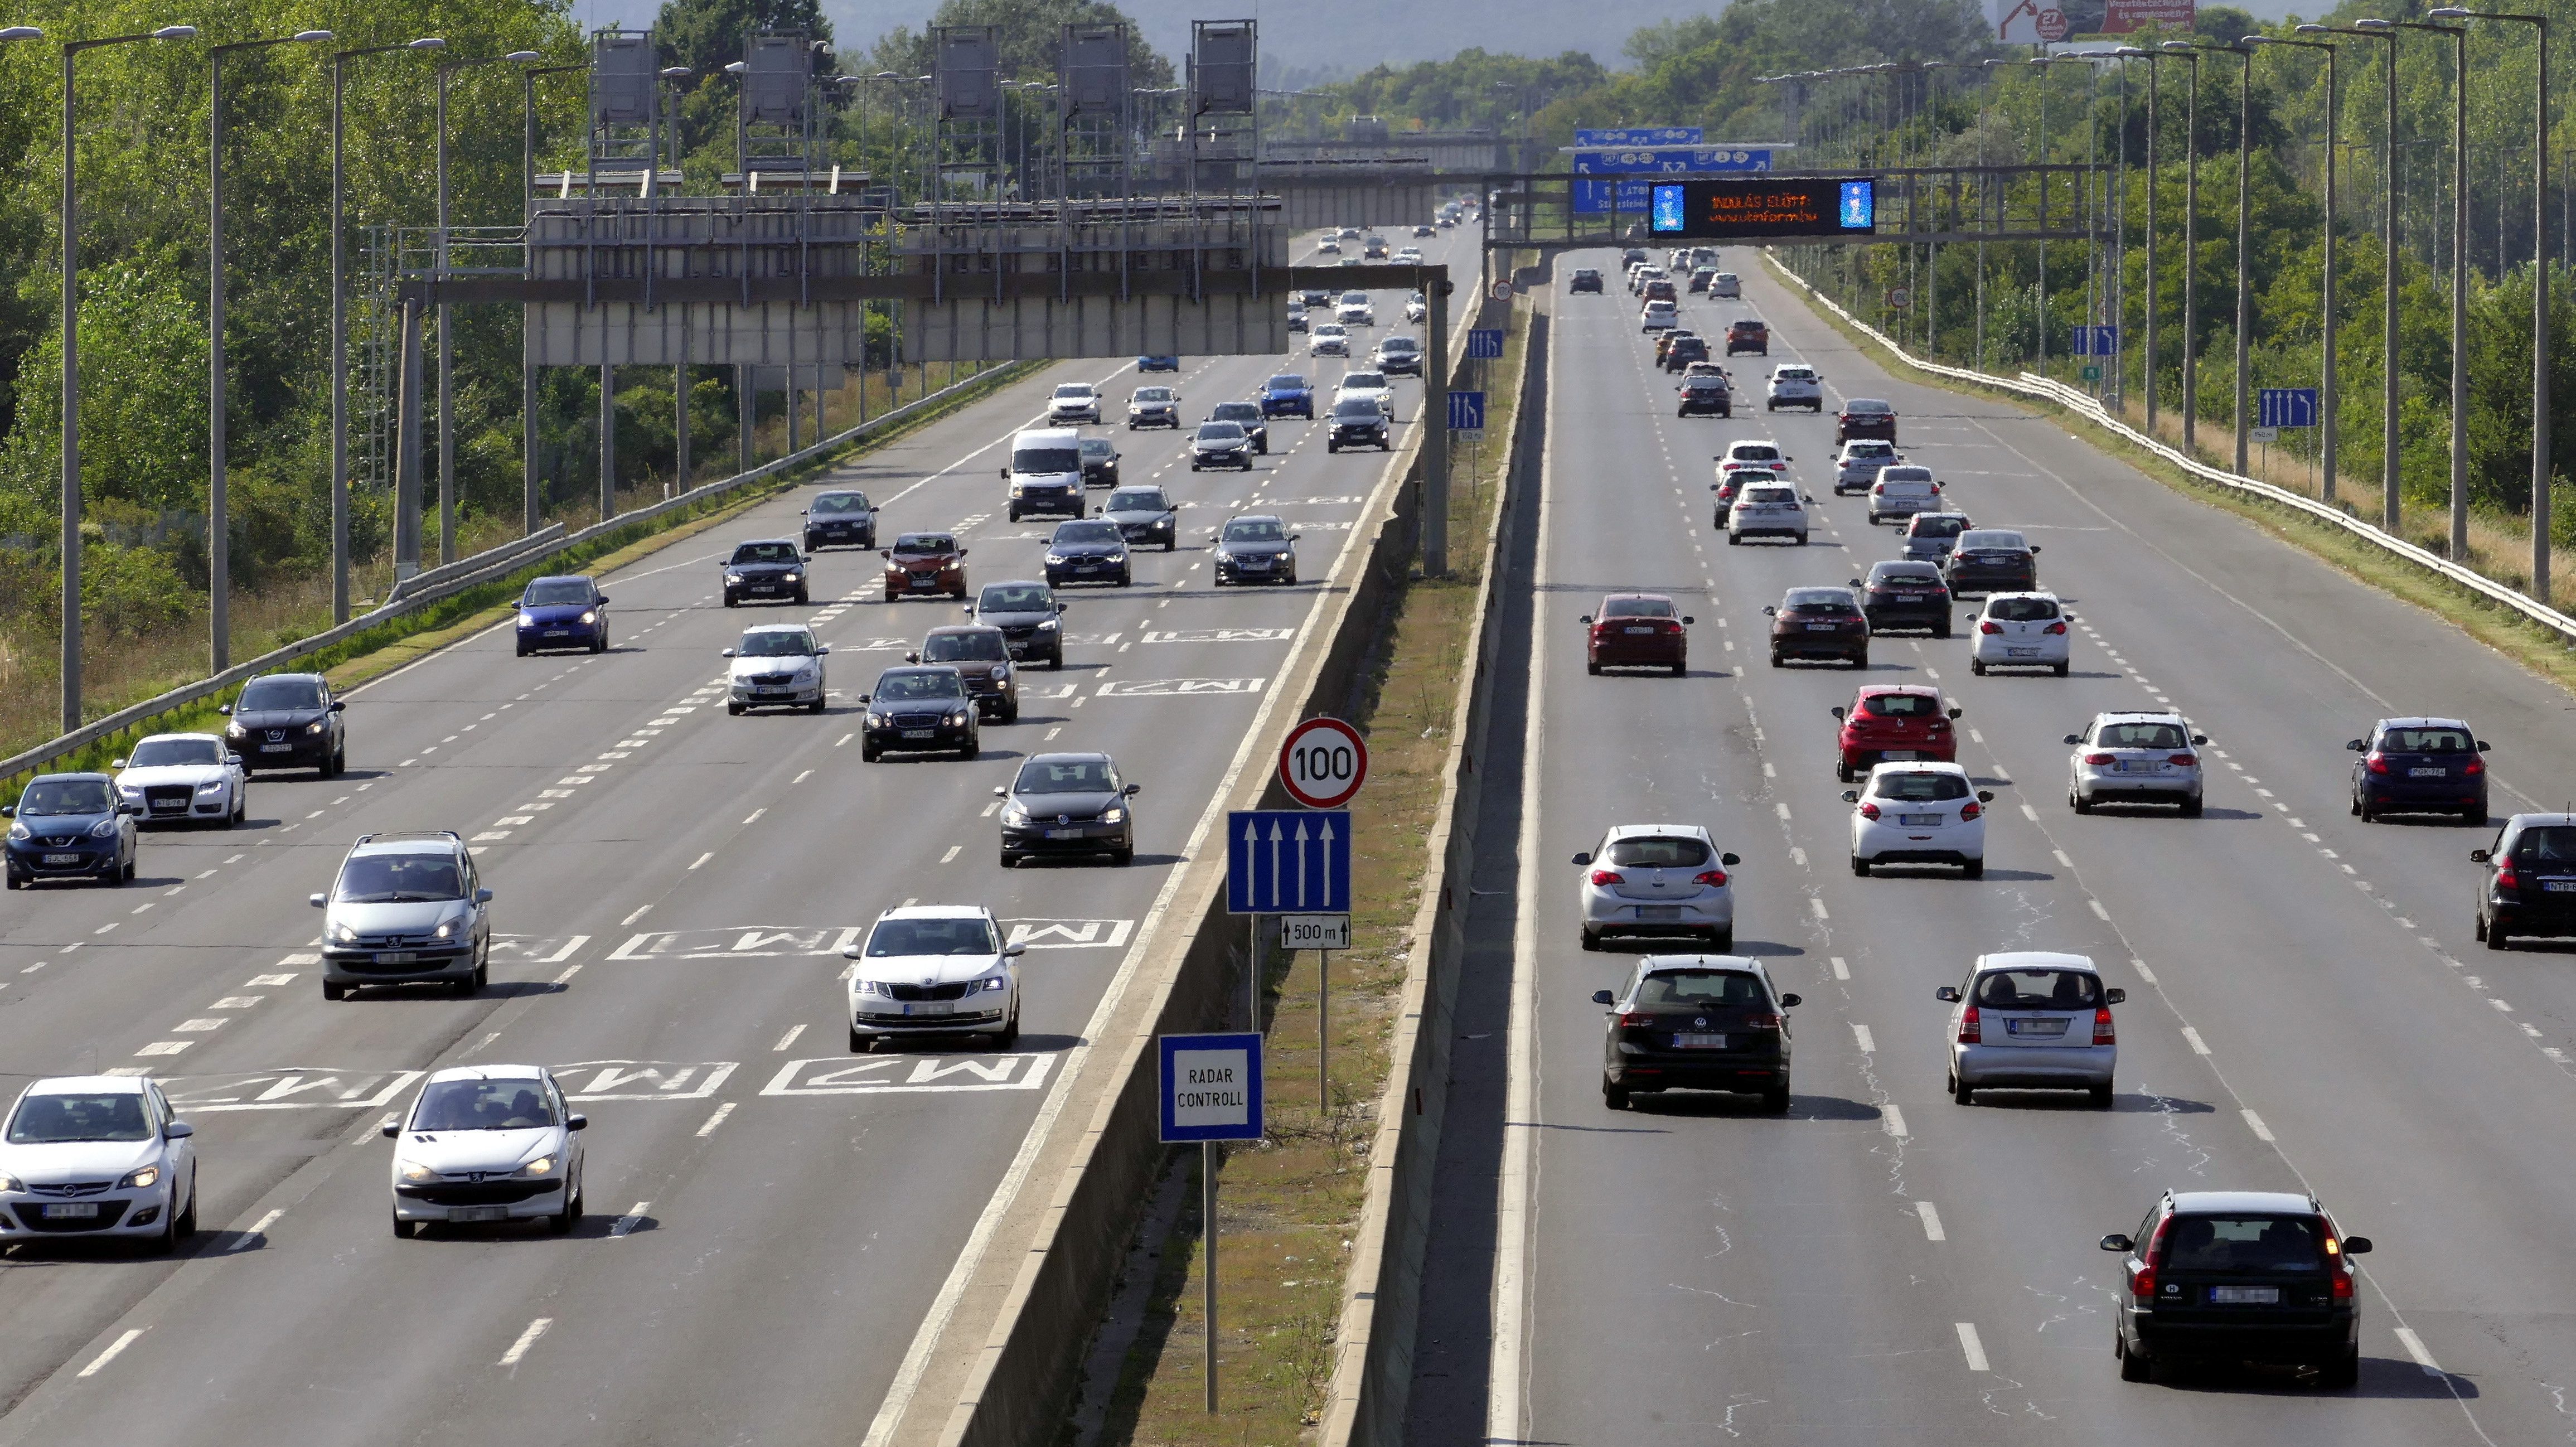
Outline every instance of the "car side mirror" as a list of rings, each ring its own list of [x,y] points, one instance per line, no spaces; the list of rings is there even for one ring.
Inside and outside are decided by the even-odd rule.
[[[2100,1238],[2098,1245],[2101,1250],[2108,1252],[2128,1253],[2135,1249],[2135,1243],[2127,1235],[2114,1233]]]
[[[1023,956],[1028,948],[1025,944],[1010,944],[1004,949],[1003,954],[1006,958]]]
[[[568,1132],[578,1132],[585,1131],[589,1123],[587,1116],[583,1114],[573,1113],[566,1116],[565,1126]]]
[[[1691,626],[1695,625],[1695,617],[1688,615],[1684,615],[1681,620],[1685,626]]]
[[[1006,481],[1009,476],[1008,468],[997,469],[997,475]]]
[[[1829,710],[1830,714],[1839,721],[1846,717],[1847,711],[1843,706],[1835,706]]]
[[[2082,742],[2081,735],[2071,733],[2063,736],[2062,743],[2069,746],[2080,746]]]
[[[912,664],[919,664],[921,661],[921,654],[917,651],[907,651],[904,656],[906,662]]]
[[[478,905],[490,903],[494,897],[494,892],[488,888],[479,888],[475,891],[474,900]]]
[[[1802,996],[1794,993],[1779,995],[1779,1003],[1784,1008],[1795,1008],[1803,1003]]]
[[[228,766],[241,767],[246,764],[243,756],[236,754],[228,754],[225,761]]]
[[[968,555],[971,550],[966,548],[959,548],[956,555],[961,559]]]
[[[1962,718],[1965,710],[1961,707],[1953,707],[1948,710],[1948,717],[1954,720]]]
[[[2343,1253],[2347,1255],[2369,1254],[2374,1247],[2370,1238],[2361,1236],[2346,1237],[2342,1244]]]
[[[1007,797],[1007,787],[1002,785],[996,785],[991,789],[995,797]]]
[[[857,701],[860,705],[865,706],[871,703],[872,695],[868,693],[860,693],[857,697]]]
[[[1581,615],[1578,620],[1581,623],[1589,625],[1595,621],[1593,615]]]
[[[118,812],[125,815],[140,817],[144,812],[144,807],[140,802],[121,801],[118,807]]]
[[[397,1139],[403,1131],[400,1122],[392,1122],[381,1126],[381,1133],[384,1138],[391,1139]]]
[[[323,893],[315,893],[308,896],[308,904],[313,907],[320,908],[327,904],[327,895]]]
[[[2349,751],[2356,752],[2366,752],[2367,746],[2365,741],[2361,739],[2353,739],[2347,741],[2344,747]]]
[[[193,1125],[185,1121],[173,1119],[166,1124],[163,1131],[164,1137],[171,1140],[187,1139],[195,1134]]]
[[[1141,793],[1141,784],[1129,783],[1121,791],[1123,796],[1133,798]]]
[[[1863,579],[1855,577],[1848,580],[1848,586],[1858,588],[1866,586]]]
[[[219,715],[228,716],[233,713],[233,706],[230,704],[223,704],[218,706],[216,711]]]
[[[2491,858],[2491,850],[2484,848],[2469,850],[2468,857],[2472,862],[2485,863],[2489,862]]]
[[[1057,602],[1054,606],[1056,613],[1061,614],[1067,611],[1069,604],[1062,602]]]
[[[2118,1005],[2126,1002],[2127,996],[2124,988],[2113,987],[2104,990],[2104,998],[2106,1003],[2112,1005]]]
[[[736,650],[732,648],[720,649],[720,657],[730,659],[736,657]]]
[[[815,656],[823,656],[828,655],[831,651],[831,645],[818,645],[815,650]]]
[[[891,549],[879,549],[880,556],[889,560],[891,559]]]
[[[1616,1002],[1612,992],[1606,989],[1593,992],[1591,999],[1594,1004],[1605,1006],[1611,1006]]]
[[[1955,986],[1944,985],[1936,988],[1935,997],[1937,1001],[1948,1003],[1956,1003],[1962,998],[1959,989]]]
[[[2044,549],[2039,545],[2031,545],[2028,551],[2035,555]]]
[[[1299,540],[1303,534],[1293,531],[1288,534],[1288,540],[1292,542]]]
[[[1840,796],[1845,803],[1859,803],[1859,794],[1857,790],[1844,790]]]
[[[127,759],[119,757],[111,760],[111,769],[121,770],[125,768],[127,764]]]
[[[862,959],[862,949],[860,945],[853,944],[844,947],[839,951],[845,959],[854,960]]]
[[[344,712],[346,706],[345,701],[335,700],[330,705],[328,711],[334,713],[339,713]]]
[[[1805,495],[1803,501],[1808,504],[1813,504],[1818,501],[1811,495]]]
[[[1576,866],[1589,866],[1593,861],[1593,855],[1587,851],[1572,856],[1571,863]]]
[[[604,594],[598,594],[595,598],[595,602],[600,605],[607,605],[611,600],[609,596]]]
[[[1995,797],[1992,791],[1981,790],[1976,794],[1980,803],[1992,803]]]
[[[2194,733],[2191,737],[2191,742],[2196,746],[2201,746],[2209,743],[2208,737],[2204,734]]]
[[[2491,746],[2487,741],[2481,740],[2475,740],[2475,751],[2482,753],[2489,751]]]
[[[1776,617],[1778,611],[1776,606],[1766,605],[1762,610],[1765,616]]]
[[[961,605],[961,614],[970,617],[974,616],[975,608],[973,604]]]

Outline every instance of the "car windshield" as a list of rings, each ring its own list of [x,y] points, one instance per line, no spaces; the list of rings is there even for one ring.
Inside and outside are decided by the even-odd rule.
[[[1304,377],[1292,374],[1283,374],[1269,379],[1266,385],[1270,391],[1290,391],[1305,390],[1308,384]]]
[[[1219,403],[1211,412],[1211,418],[1239,423],[1260,421],[1260,410],[1255,404],[1240,402]]]
[[[1340,385],[1346,391],[1383,389],[1388,385],[1383,373],[1372,371],[1353,371],[1345,374]]]
[[[733,565],[752,564],[791,564],[801,561],[797,547],[793,543],[781,541],[739,544],[730,561]]]
[[[1410,354],[1420,350],[1419,343],[1408,337],[1390,337],[1380,344],[1382,350],[1390,354]]]
[[[1955,514],[1917,513],[1912,519],[1908,536],[1913,537],[1949,538],[1958,536],[1967,526],[1967,518]]]
[[[322,693],[318,681],[309,678],[276,677],[253,680],[246,685],[235,706],[237,711],[246,712],[317,709],[322,707]]]
[[[43,1144],[81,1142],[136,1142],[150,1139],[153,1133],[142,1095],[119,1092],[94,1094],[45,1094],[24,1096],[10,1120],[7,1137],[11,1144]]]
[[[1865,696],[1858,700],[1858,707],[1861,712],[1877,717],[1897,719],[1926,719],[1942,715],[1941,701],[1935,696],[1910,693],[1881,693]]]
[[[1783,611],[1798,614],[1821,615],[1846,615],[1857,611],[1849,593],[1841,589],[1799,589],[1787,594]]]
[[[1153,489],[1114,490],[1106,505],[1108,512],[1158,512],[1169,510],[1169,505],[1160,491]]]
[[[1804,368],[1782,368],[1775,374],[1780,381],[1804,381],[1813,380],[1814,375],[1811,370]]]
[[[1599,271],[1588,268],[1578,268],[1574,274],[1575,279],[1580,280],[1588,279],[1599,280]]]
[[[2020,533],[1999,530],[1972,530],[1959,535],[1958,546],[1965,551],[2021,551],[2027,547]]]
[[[997,630],[974,629],[950,633],[935,633],[926,638],[922,654],[923,661],[935,663],[1008,661],[1007,643]]]
[[[1318,326],[1315,330],[1314,335],[1321,339],[1341,338],[1347,335],[1347,330],[1340,323],[1329,323]]]
[[[809,509],[809,516],[831,516],[863,513],[871,509],[869,502],[863,493],[852,492],[823,493],[813,499]]]
[[[1196,435],[1201,440],[1239,440],[1245,437],[1244,429],[1238,424],[1231,422],[1211,421],[1200,424]]]
[[[1072,472],[1080,467],[1080,451],[1078,447],[1027,447],[1013,450],[1011,466],[1013,471],[1020,474],[1043,474]]]
[[[2326,1265],[2320,1221],[2312,1216],[2231,1217],[2176,1215],[2165,1237],[2163,1264],[2167,1270],[2238,1272],[2321,1272]]]
[[[2005,597],[1991,600],[1988,607],[1989,616],[1998,620],[2019,622],[2042,621],[2057,618],[2059,611],[2057,604],[2049,599],[2025,597]]]
[[[1093,385],[1086,383],[1071,383],[1060,385],[1053,394],[1059,399],[1089,400],[1094,394]]]
[[[591,601],[591,585],[584,579],[551,579],[531,582],[523,599],[523,605],[530,607],[573,605],[584,605]]]
[[[1056,530],[1052,541],[1056,544],[1116,543],[1122,535],[1114,524],[1098,521],[1081,521],[1061,524]]]
[[[1002,584],[985,587],[979,595],[978,610],[989,612],[1036,612],[1049,611],[1054,607],[1050,591],[1043,586],[1032,584]]]
[[[2105,724],[2097,731],[2094,742],[2097,747],[2122,749],[2167,750],[2181,749],[2187,746],[2186,732],[2177,724],[2162,722],[2117,722]]]
[[[1924,587],[1939,586],[1941,582],[1938,572],[1927,565],[1903,565],[1881,564],[1873,568],[1870,581],[1875,585],[1890,587]]]
[[[1013,792],[1019,794],[1113,792],[1120,787],[1114,767],[1107,759],[1035,759],[1023,766],[1012,786]]]
[[[1954,801],[1969,797],[1968,783],[1963,776],[1945,772],[1921,771],[1883,772],[1873,784],[1871,794],[1875,799],[1905,803]]]
[[[1370,300],[1364,291],[1352,290],[1344,293],[1340,299],[1342,305],[1365,305]]]
[[[1598,615],[1604,618],[1670,618],[1676,616],[1675,605],[1668,599],[1657,597],[1622,597],[1605,600]]]
[[[415,1108],[409,1129],[414,1132],[447,1132],[481,1130],[517,1130],[547,1128],[559,1124],[547,1090],[539,1080],[523,1077],[438,1081],[425,1088]]]
[[[1224,528],[1222,540],[1226,542],[1277,542],[1286,540],[1286,531],[1276,519],[1239,519],[1228,522]]]
[[[1143,403],[1168,403],[1177,399],[1172,388],[1155,386],[1138,388],[1133,395],[1133,401]]]
[[[901,536],[896,539],[892,551],[899,556],[935,556],[948,554],[957,550],[953,535],[937,534],[914,534]]]
[[[2081,1010],[2097,1008],[2100,1001],[2100,979],[2090,971],[2050,968],[1991,971],[1979,977],[1971,997],[1979,1006],[2011,1010]]]
[[[179,738],[146,739],[138,744],[128,762],[130,768],[145,768],[220,764],[223,757],[221,746],[213,739]]]
[[[2527,863],[2576,864],[2576,826],[2562,826],[2527,827],[2517,838],[2512,853],[2516,860]]]
[[[1114,454],[1114,446],[1108,439],[1094,438],[1084,438],[1079,445],[1080,455],[1085,459],[1106,459]]]
[[[981,916],[882,918],[872,929],[864,952],[871,957],[943,955],[992,955],[1001,952],[992,923]]]
[[[2473,751],[2473,741],[2468,733],[2458,729],[2445,727],[2392,727],[2383,731],[2379,745],[2382,751],[2408,753],[2465,753]]]
[[[1674,1006],[1709,1009],[1753,1006],[1764,1002],[1759,981],[1749,973],[1719,970],[1675,970],[1650,973],[1639,981],[1634,1002],[1641,1006]]]
[[[1703,841],[1685,836],[1630,836],[1611,841],[1605,852],[1605,862],[1614,867],[1651,868],[1697,868],[1709,862],[1710,850]]]
[[[817,646],[810,632],[802,628],[773,628],[747,631],[738,645],[737,656],[751,658],[811,656]]]
[[[1778,448],[1765,444],[1739,444],[1730,449],[1729,459],[1733,461],[1766,463],[1782,459]]]
[[[1345,420],[1376,421],[1382,419],[1384,415],[1375,401],[1367,398],[1347,398],[1335,403],[1333,410],[1334,418]]]
[[[96,779],[55,779],[34,781],[23,793],[17,811],[19,818],[105,814],[114,810],[113,791],[108,781]]]
[[[444,901],[462,898],[462,874],[453,855],[444,853],[377,853],[353,855],[345,863],[333,898],[344,903],[378,903]]]
[[[872,697],[877,702],[933,701],[963,697],[962,681],[953,671],[889,673],[881,677]]]

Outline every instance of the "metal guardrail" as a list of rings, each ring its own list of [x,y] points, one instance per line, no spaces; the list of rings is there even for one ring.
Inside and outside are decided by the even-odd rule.
[[[140,722],[213,695],[262,672],[271,671],[457,593],[545,561],[609,533],[660,517],[807,463],[830,450],[990,380],[995,372],[982,372],[753,469],[718,480],[572,533],[557,525],[405,580],[382,607],[217,673],[104,716],[0,762],[0,780],[35,769]]]
[[[2333,525],[2381,549],[2466,588],[2576,642],[2576,619],[2455,561],[2393,535],[2363,519],[2293,491],[2210,466],[2112,416],[2097,400],[2069,385],[2025,371],[2015,378],[1938,363],[1915,356],[1882,332],[1857,318],[1802,278],[1766,248],[1766,257],[1775,269],[1840,318],[1920,371],[2048,399],[2201,479],[2292,508]]]

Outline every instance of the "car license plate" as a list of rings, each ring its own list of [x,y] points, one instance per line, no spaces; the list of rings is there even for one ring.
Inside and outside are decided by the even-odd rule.
[[[757,687],[751,690],[754,697],[763,698],[772,698],[785,696],[789,691],[783,688],[765,687]]]
[[[2008,657],[2019,658],[2037,657],[2040,652],[2036,647],[2007,647],[2005,651]]]
[[[2555,893],[2576,893],[2576,880],[2553,880],[2545,881],[2543,886],[2544,892]]]
[[[1945,822],[1945,816],[1937,813],[1931,814],[1900,814],[1897,821],[1901,827],[1916,828],[1927,828],[1936,827]]]
[[[1627,627],[1622,630],[1624,634],[1634,636],[1651,636],[1655,630],[1650,627]]]
[[[1828,623],[1810,623],[1805,625],[1805,630],[1811,632],[1830,632],[1835,631],[1835,625]]]
[[[1682,1049],[1725,1049],[1728,1039],[1724,1034],[1707,1033],[1677,1033],[1673,1038],[1674,1047]]]
[[[1044,831],[1044,837],[1057,840],[1076,839],[1082,837],[1084,831],[1074,828],[1052,828]]]
[[[99,1204],[94,1202],[76,1203],[50,1203],[43,1206],[42,1213],[46,1219],[95,1219],[99,1214]]]
[[[259,750],[264,753],[290,752],[292,745],[284,743],[262,744]]]
[[[447,1219],[451,1222],[492,1222],[503,1221],[508,1218],[507,1208],[502,1206],[453,1206],[448,1208]]]
[[[1905,603],[1918,603],[1924,601],[1927,595],[1916,593],[1894,594],[1894,601]]]
[[[568,636],[568,630],[564,629],[549,629],[545,631],[543,636],[550,637],[561,637]]]
[[[2008,1035],[2028,1037],[2061,1037],[2065,1034],[2067,1023],[2064,1019],[2008,1019],[2006,1023]]]
[[[1887,750],[1880,753],[1881,759],[1888,761],[1912,761],[1918,757],[1918,752],[1913,750]]]
[[[2280,1300],[2280,1288],[2276,1286],[2248,1286],[2216,1285],[2209,1289],[2210,1304],[2237,1305],[2277,1305]]]
[[[2164,766],[2152,762],[2121,760],[2114,763],[2114,772],[2143,774],[2162,772]]]
[[[2415,767],[2408,770],[2409,777],[2422,778],[2438,778],[2447,777],[2447,768],[2439,767]]]
[[[936,578],[925,575],[916,575],[909,580],[909,586],[917,589],[928,590],[934,588],[936,584]]]
[[[48,853],[43,856],[43,863],[50,866],[74,865],[80,862],[82,857],[79,853]]]
[[[933,737],[935,731],[931,729],[907,729],[901,731],[901,737],[908,740],[927,739]]]
[[[1677,921],[1680,917],[1680,907],[1676,905],[1646,905],[1637,907],[1636,914],[1639,921]]]
[[[380,965],[407,965],[415,962],[417,958],[416,952],[380,952],[375,955],[375,962]]]

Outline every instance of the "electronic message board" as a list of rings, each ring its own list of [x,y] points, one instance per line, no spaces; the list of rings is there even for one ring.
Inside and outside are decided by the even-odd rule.
[[[1763,176],[1653,183],[1651,190],[1650,223],[1652,234],[1680,239],[1754,239],[1780,237],[1863,237],[1875,234],[1874,178],[1791,177]]]

